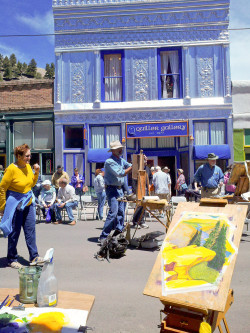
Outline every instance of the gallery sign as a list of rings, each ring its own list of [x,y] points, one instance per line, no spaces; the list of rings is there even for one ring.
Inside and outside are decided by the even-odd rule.
[[[138,138],[142,138],[165,137],[173,137],[188,136],[188,121],[177,121],[175,122],[165,122],[143,123],[127,123],[126,126],[126,133],[127,139]]]

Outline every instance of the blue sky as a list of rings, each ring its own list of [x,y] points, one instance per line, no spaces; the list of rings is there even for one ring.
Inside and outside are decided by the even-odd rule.
[[[53,33],[52,0],[0,0],[0,35],[11,34],[36,34]],[[12,53],[16,54],[18,61],[29,63],[33,57],[37,62],[38,67],[45,68],[46,63],[54,62],[54,37],[12,37],[10,38],[0,38],[0,53],[8,56]],[[250,50],[250,30],[244,31],[230,31],[230,37],[231,45],[230,49],[231,55],[231,72],[232,80],[250,80],[250,62],[249,58]],[[230,11],[230,28],[250,28],[250,0],[231,0]]]

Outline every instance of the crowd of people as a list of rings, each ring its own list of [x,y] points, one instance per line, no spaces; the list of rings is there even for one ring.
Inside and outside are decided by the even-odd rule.
[[[31,153],[28,145],[24,144],[14,149],[15,163],[10,164],[5,171],[1,170],[0,197],[0,213],[2,217],[0,229],[8,240],[7,258],[9,267],[20,268],[17,258],[17,245],[20,233],[23,228],[30,259],[30,265],[42,264],[44,259],[39,256],[36,243],[35,223],[36,225],[35,205],[40,208],[47,223],[62,224],[62,210],[65,209],[69,218],[69,225],[75,226],[76,222],[72,211],[78,204],[78,199],[89,189],[85,184],[84,176],[80,174],[78,168],[74,169],[71,179],[60,164],[50,180],[42,181],[39,172],[40,168],[38,164],[30,166]],[[104,168],[95,171],[94,187],[98,202],[98,218],[103,221],[103,209],[107,199],[109,209],[99,240],[101,245],[113,230],[112,236],[118,236],[124,229],[124,223],[126,203],[119,199],[131,194],[127,182],[127,176],[132,170],[132,164],[122,158],[124,146],[118,141],[112,141],[110,147],[111,157],[105,161]],[[185,177],[183,169],[177,169],[177,177],[174,188],[178,196],[185,196],[188,202],[192,197],[196,201],[203,197],[214,197],[219,195],[224,185],[226,194],[232,194],[235,190],[235,186],[228,183],[233,166],[228,166],[225,175],[216,164],[218,157],[214,153],[210,153],[207,158],[207,162],[199,167],[196,172],[192,184],[188,186]],[[169,173],[170,169],[166,166],[162,168],[158,166],[149,168],[147,164],[147,158],[144,154],[144,167],[150,184],[146,186],[146,195],[151,194],[157,195],[161,199],[171,200],[172,192],[171,187],[172,181]],[[138,225],[138,218],[141,214],[140,206],[136,208],[132,221],[134,226],[141,228],[148,228],[144,218],[140,219],[140,225]],[[136,192],[137,183],[135,179],[131,189]]]

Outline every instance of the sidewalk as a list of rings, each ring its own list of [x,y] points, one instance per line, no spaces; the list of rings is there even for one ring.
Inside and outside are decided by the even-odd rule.
[[[58,280],[59,289],[95,295],[96,300],[88,321],[88,325],[95,328],[94,332],[101,333],[159,333],[160,329],[156,326],[160,324],[160,311],[163,307],[158,299],[146,296],[142,294],[158,253],[158,251],[145,250],[133,248],[128,249],[125,257],[118,259],[111,259],[111,263],[97,261],[93,256],[98,250],[97,240],[102,230],[103,222],[94,220],[78,221],[77,226],[43,224],[37,224],[37,241],[40,255],[44,255],[47,249],[51,247],[55,248],[54,258],[55,262],[55,274]],[[249,313],[250,303],[249,277],[250,273],[249,257],[250,249],[250,232],[243,234],[231,286],[234,290],[235,301],[226,317],[231,333],[249,333],[250,319]],[[18,271],[6,267],[6,256],[7,239],[0,238],[0,287],[19,288]],[[19,255],[23,257],[23,262],[29,258],[22,231],[18,246]],[[162,225],[157,222],[148,222],[150,228],[146,230],[138,230],[137,235],[139,236],[151,231],[164,231]]]

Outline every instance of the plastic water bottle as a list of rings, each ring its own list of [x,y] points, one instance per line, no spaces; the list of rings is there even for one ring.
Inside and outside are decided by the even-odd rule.
[[[41,275],[38,286],[37,293],[37,301],[38,307],[47,307],[56,306],[58,301],[58,289],[57,280],[54,274],[54,269],[53,256],[50,261],[45,263],[42,270]]]

